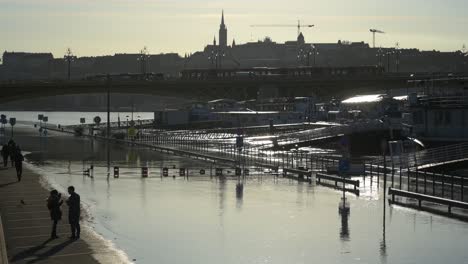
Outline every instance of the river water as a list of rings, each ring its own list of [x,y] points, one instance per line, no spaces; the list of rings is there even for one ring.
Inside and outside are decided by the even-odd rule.
[[[224,180],[202,176],[161,178],[159,167],[192,168],[195,172],[202,168],[210,171],[210,164],[157,153],[144,149],[113,145],[111,151],[113,163],[121,166],[120,179],[107,178],[107,170],[103,165],[106,159],[105,144],[51,132],[47,138],[39,138],[37,133],[29,126],[19,126],[15,138],[23,150],[32,153],[26,157],[33,163],[33,168],[40,173],[54,186],[64,191],[67,186],[74,185],[92,216],[89,224],[105,238],[111,241],[137,263],[435,263],[468,263],[468,252],[466,248],[468,233],[468,223],[432,214],[385,204],[375,178],[373,184],[367,179],[359,197],[352,194],[347,194],[351,209],[348,217],[339,216],[338,208],[341,192],[327,187],[281,179],[266,175],[251,176],[245,181],[243,196],[236,196],[236,180],[229,177]],[[93,160],[96,167],[93,179],[82,175],[83,159],[88,159],[86,166]],[[150,177],[145,179],[140,176],[140,166],[156,167],[150,169]],[[176,171],[172,169],[170,176],[175,175]]]
[[[38,123],[38,115],[41,114],[48,117],[48,123],[58,125],[74,125],[80,123],[80,118],[85,118],[85,123],[93,123],[93,119],[97,116],[101,117],[102,122],[107,122],[107,112],[72,112],[74,111],[66,112],[42,111],[41,112],[33,111],[4,111],[0,113],[6,115],[8,120],[11,116],[12,117],[16,118],[18,123],[29,123],[34,122]],[[154,113],[150,112],[135,112],[132,114],[131,112],[111,112],[110,118],[112,122],[117,122],[120,117],[121,121],[131,120],[133,115],[133,119],[136,120],[141,119],[139,120],[154,119]]]

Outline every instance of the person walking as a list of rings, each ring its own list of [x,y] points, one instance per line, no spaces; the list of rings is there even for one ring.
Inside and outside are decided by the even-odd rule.
[[[8,151],[11,162],[11,167],[14,167],[15,159],[16,143],[12,140],[14,139],[10,139],[8,143]]]
[[[73,186],[69,186],[68,188],[68,192],[70,196],[67,201],[67,205],[69,206],[69,214],[68,216],[71,229],[71,235],[70,239],[79,239],[80,237],[80,226],[79,222],[80,214],[80,196],[75,192],[75,188]]]
[[[8,146],[5,144],[4,144],[1,150],[1,154],[3,158],[3,162],[5,168],[6,167],[8,166],[8,159],[9,153]]]
[[[59,220],[61,220],[62,216],[62,212],[60,208],[63,202],[61,199],[61,194],[56,190],[51,190],[50,195],[47,200],[47,206],[50,212],[50,217],[53,222],[51,235],[51,239],[55,239],[58,238],[57,233],[57,224]]]
[[[17,174],[18,182],[21,181],[22,175],[22,162],[24,161],[24,157],[21,152],[21,151],[18,146],[15,152],[14,159],[14,161]]]

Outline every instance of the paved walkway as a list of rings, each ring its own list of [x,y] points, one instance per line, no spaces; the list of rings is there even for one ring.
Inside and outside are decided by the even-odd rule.
[[[63,217],[58,226],[58,233],[59,239],[50,240],[51,222],[45,200],[49,193],[40,184],[38,175],[29,170],[25,169],[23,173],[23,178],[22,182],[17,182],[14,168],[6,168],[0,167],[0,208],[9,262],[16,263],[98,263],[94,257],[107,259],[106,263],[119,263],[114,255],[102,245],[102,241],[98,240],[82,227],[82,239],[74,241],[68,239],[70,232],[68,222],[68,209],[66,205],[62,205]],[[103,249],[98,252],[92,248]]]

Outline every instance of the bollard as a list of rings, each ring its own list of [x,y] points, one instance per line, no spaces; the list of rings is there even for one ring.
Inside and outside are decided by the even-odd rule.
[[[119,178],[119,167],[115,166],[117,167],[114,167],[114,178]]]
[[[142,167],[141,169],[141,173],[143,178],[147,178],[148,176],[148,167]]]

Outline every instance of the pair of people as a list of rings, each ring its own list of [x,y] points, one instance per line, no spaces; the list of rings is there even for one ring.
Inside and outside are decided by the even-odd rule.
[[[69,208],[69,212],[68,217],[71,229],[71,235],[70,239],[80,239],[80,226],[79,222],[80,214],[80,196],[75,192],[75,188],[72,186],[68,186],[68,192],[70,196],[66,202]],[[53,222],[52,229],[51,238],[54,239],[58,238],[57,233],[57,223],[61,220],[62,214],[60,207],[64,203],[61,199],[61,195],[57,190],[52,190],[47,200],[47,206],[50,212],[50,217]]]
[[[4,167],[8,167],[8,157],[10,157],[12,165],[12,168],[14,164],[14,166],[16,169],[18,181],[21,181],[22,175],[22,163],[24,160],[24,156],[22,155],[20,147],[12,140],[10,140],[6,146],[6,144],[2,146],[1,152],[2,158],[3,156]]]

